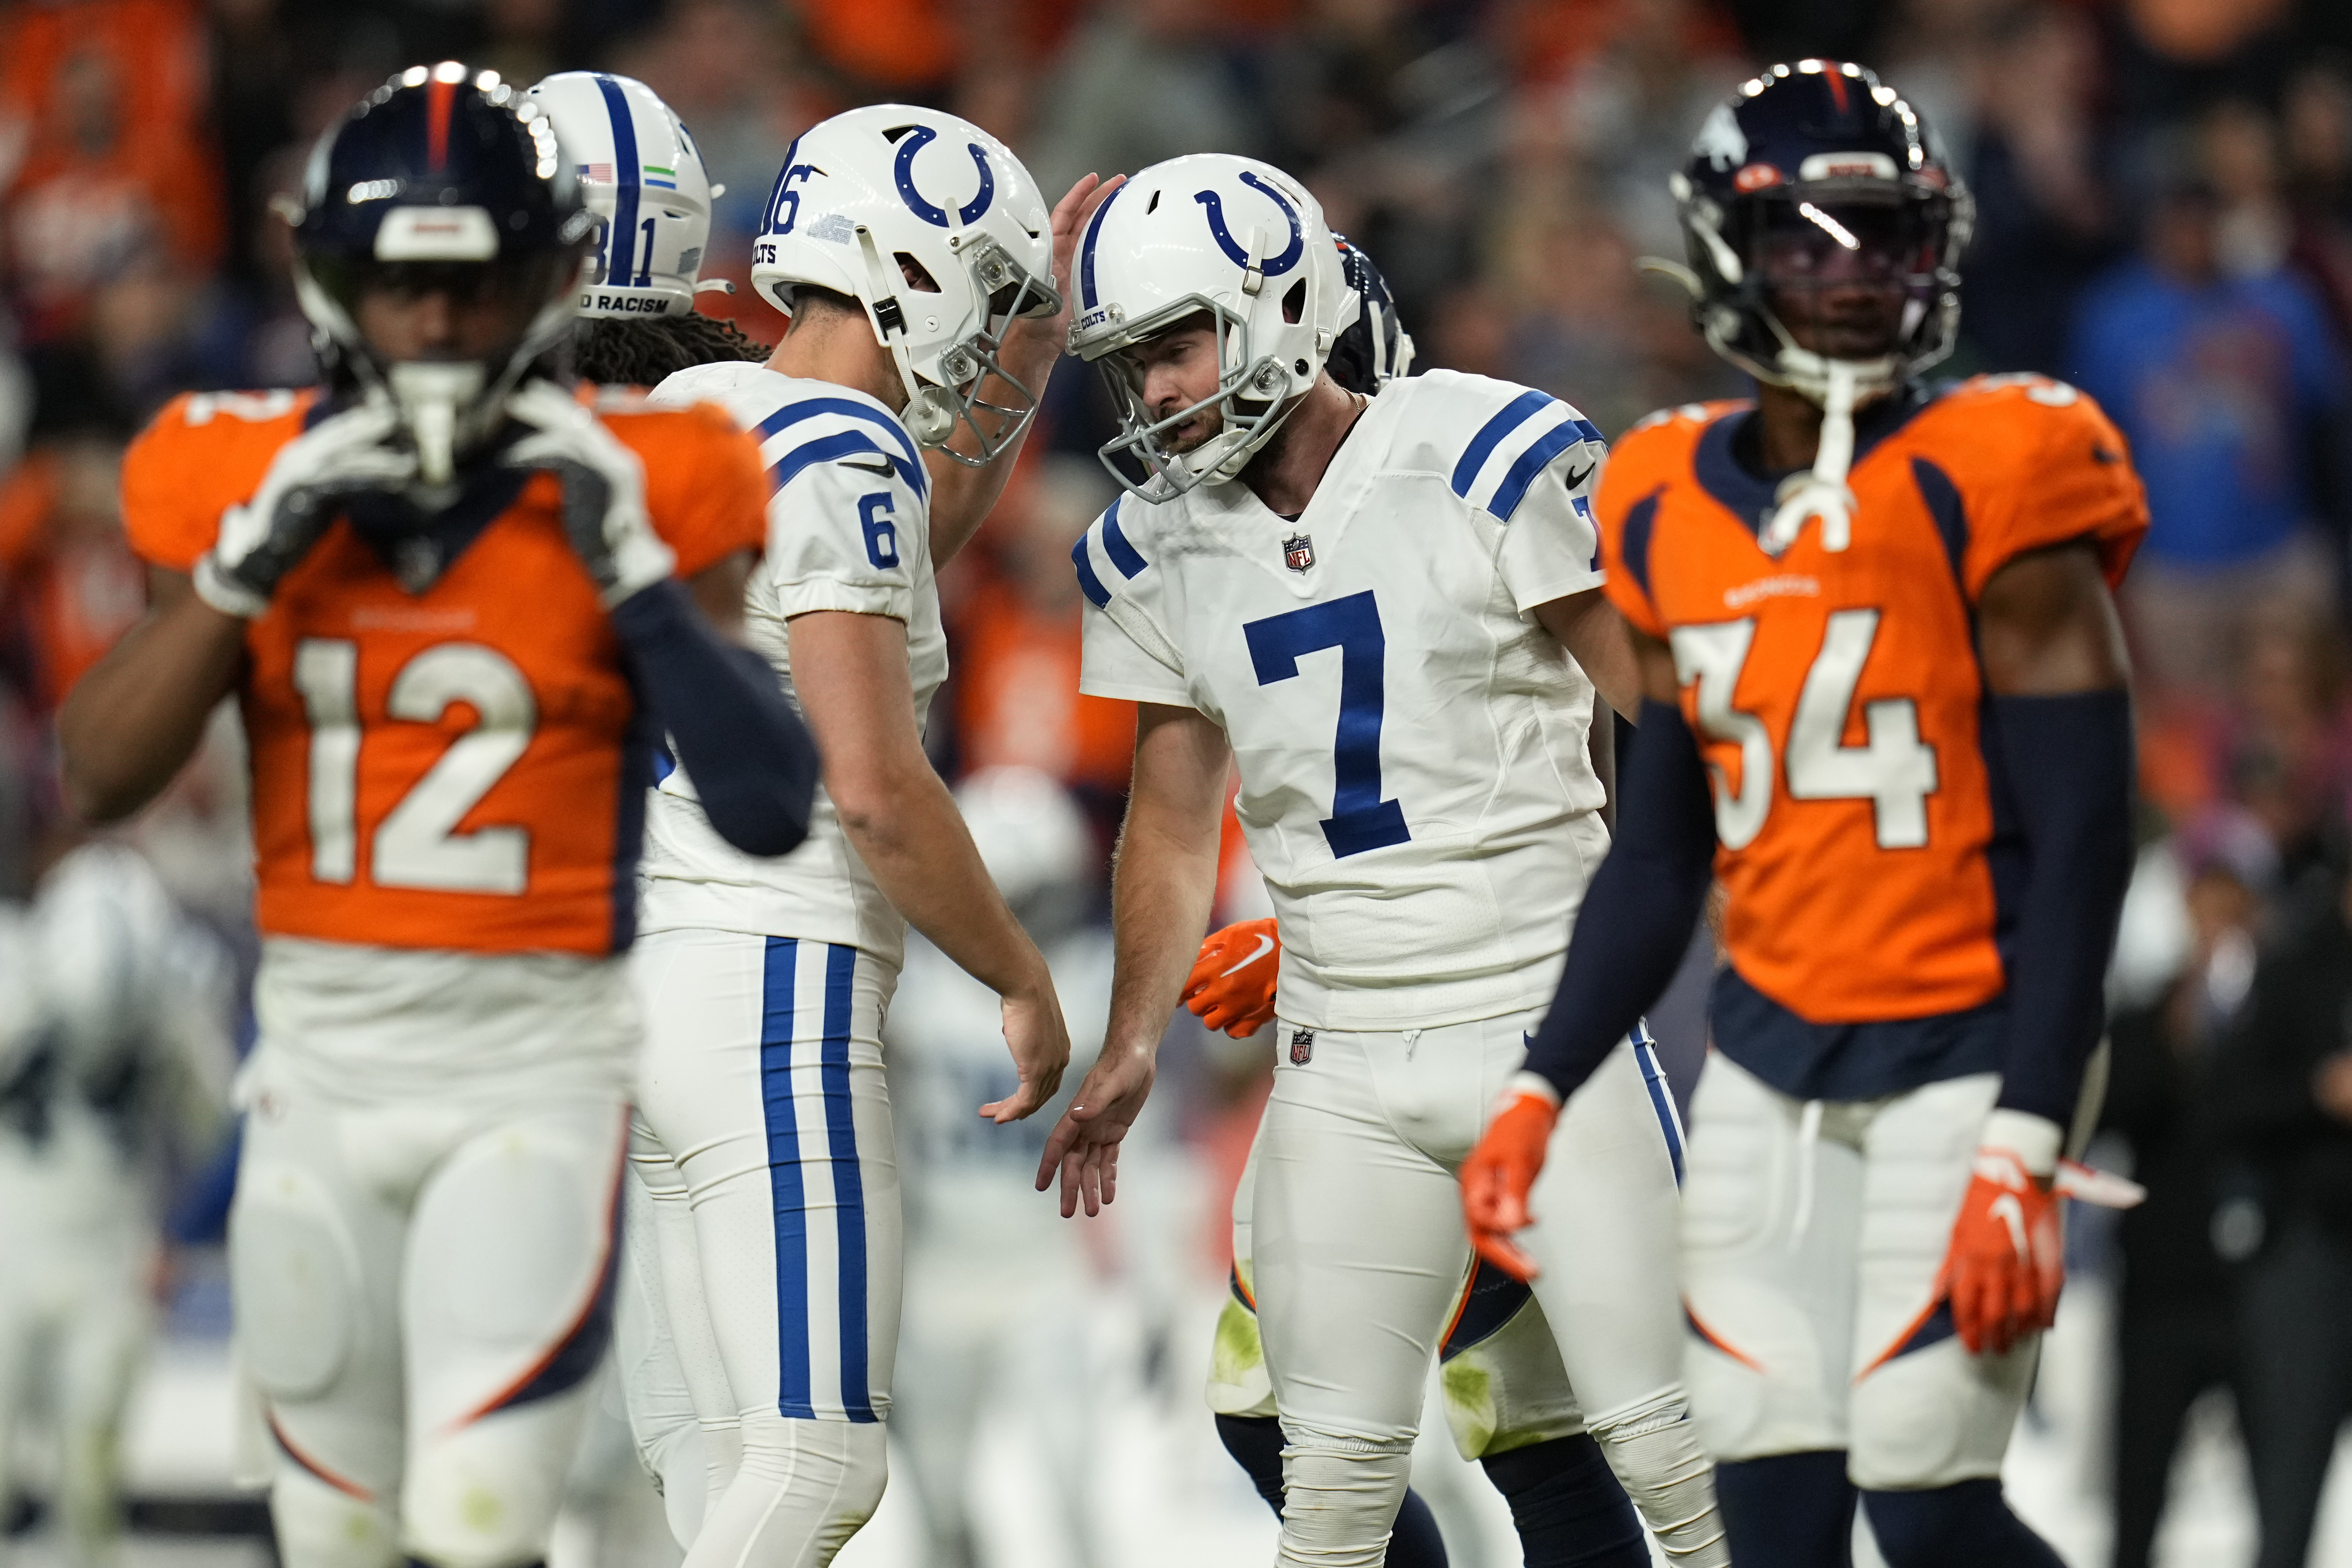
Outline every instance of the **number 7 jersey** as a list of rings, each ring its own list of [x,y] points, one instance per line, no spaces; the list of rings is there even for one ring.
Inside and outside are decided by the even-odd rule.
[[[1907,395],[1863,412],[1849,486],[1855,500],[1848,548],[1831,552],[1815,520],[1778,559],[1759,548],[1758,528],[1775,508],[1774,488],[1734,458],[1748,404],[1686,407],[1655,416],[1622,438],[1599,496],[1609,595],[1633,626],[1672,647],[1685,711],[1712,778],[1718,850],[1715,869],[1727,893],[1724,940],[1736,979],[1808,1025],[1875,1024],[1958,1013],[1992,1003],[2004,993],[2000,891],[2009,851],[1979,732],[1985,689],[1974,647],[1974,607],[1989,578],[2018,555],[2073,541],[2095,546],[2110,584],[2119,582],[2147,521],[2144,496],[2120,435],[2090,399],[2042,377],[1997,376]]]
[[[1310,1027],[1389,1030],[1441,1026],[1540,1006],[1551,994],[1575,910],[1608,843],[1596,812],[1605,799],[1586,752],[1594,689],[1531,611],[1601,583],[1588,491],[1605,454],[1598,430],[1563,402],[1500,381],[1438,371],[1388,384],[1356,421],[1299,518],[1283,520],[1238,482],[1211,484],[1156,506],[1124,497],[1089,528],[1072,555],[1087,604],[1081,690],[1090,695],[1196,709],[1224,730],[1240,767],[1237,816],[1273,897],[1281,931],[1280,1017]]]

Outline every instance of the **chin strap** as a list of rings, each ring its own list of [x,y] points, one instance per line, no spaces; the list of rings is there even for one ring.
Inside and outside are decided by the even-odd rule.
[[[1759,546],[1775,558],[1794,543],[1808,518],[1820,517],[1822,547],[1833,552],[1845,551],[1851,542],[1851,521],[1856,500],[1846,481],[1854,448],[1853,409],[1858,397],[1860,378],[1857,366],[1846,361],[1826,361],[1822,421],[1814,465],[1809,472],[1790,475],[1778,492],[1779,506],[1759,534]]]

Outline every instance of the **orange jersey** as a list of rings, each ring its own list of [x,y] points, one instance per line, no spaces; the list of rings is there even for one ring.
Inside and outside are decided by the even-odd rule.
[[[536,473],[488,489],[470,539],[457,519],[472,497],[436,520],[454,556],[431,584],[414,594],[349,517],[339,519],[281,582],[268,612],[249,624],[240,700],[249,746],[260,927],[264,933],[400,947],[604,954],[626,945],[632,929],[635,863],[654,735],[624,673],[621,646],[559,520],[559,481]],[[128,452],[123,471],[124,517],[134,549],[152,565],[185,574],[214,542],[224,510],[254,495],[276,453],[310,423],[315,394],[185,395],[171,404]],[[649,511],[685,578],[763,541],[766,486],[755,447],[719,409],[599,408],[605,426],[644,461]]]
[[[1849,548],[1831,552],[1814,520],[1777,560],[1759,547],[1756,530],[1774,511],[1774,489],[1735,460],[1732,442],[1750,405],[1728,403],[1659,414],[1618,443],[1598,496],[1608,595],[1633,625],[1673,647],[1684,710],[1713,779],[1718,846],[1715,870],[1728,892],[1724,938],[1733,969],[1750,987],[1810,1024],[1872,1023],[1958,1012],[1994,1001],[2005,988],[1991,860],[1996,817],[1979,726],[1985,691],[1972,641],[1974,605],[1991,574],[2020,553],[2078,539],[2095,545],[2111,584],[2119,581],[2147,523],[2143,490],[2116,429],[2087,396],[2041,377],[1995,376],[1863,414],[1849,484],[1856,501]]]

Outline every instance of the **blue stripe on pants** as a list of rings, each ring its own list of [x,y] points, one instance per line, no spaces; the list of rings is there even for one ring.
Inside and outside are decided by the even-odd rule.
[[[770,936],[764,959],[761,1068],[773,1217],[780,1372],[777,1409],[787,1417],[814,1418],[807,1306],[808,1266],[805,1188],[802,1170],[793,1077],[797,940]]]
[[[849,1052],[856,951],[855,947],[835,944],[828,947],[821,1061],[821,1082],[829,1143],[838,1237],[838,1305],[841,1347],[842,1403],[851,1422],[870,1423],[877,1420],[870,1398],[867,1333],[867,1268],[866,1212],[855,1126]]]
[[[1685,1152],[1679,1120],[1671,1097],[1671,1089],[1643,1022],[1637,1022],[1632,1036],[1638,1064],[1669,1152],[1677,1186],[1683,1183],[1685,1171]]]

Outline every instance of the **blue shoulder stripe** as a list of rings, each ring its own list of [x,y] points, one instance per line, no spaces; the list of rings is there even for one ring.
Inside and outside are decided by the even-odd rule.
[[[1119,524],[1118,514],[1124,497],[1113,502],[1102,517],[1103,541],[1108,557],[1124,577],[1132,578],[1147,568],[1149,562],[1129,542]]]
[[[1081,307],[1092,310],[1098,303],[1095,278],[1096,251],[1098,237],[1108,210],[1120,193],[1115,191],[1101,202],[1087,226],[1083,240],[1080,263]]]
[[[1490,418],[1477,432],[1457,463],[1451,480],[1451,488],[1457,496],[1466,499],[1470,487],[1496,445],[1513,431],[1556,400],[1540,391],[1528,391]]]
[[[896,422],[867,405],[846,398],[812,397],[787,405],[761,422],[753,432],[762,440],[772,437],[796,423],[823,415],[835,415],[860,419],[888,438],[908,468],[905,476],[918,493],[927,499],[928,478],[918,449],[904,429]]]
[[[1091,562],[1087,534],[1082,533],[1072,548],[1071,556],[1082,592],[1097,609],[1107,607],[1111,595],[1102,583]]]
[[[831,461],[854,452],[870,452],[889,461],[889,456],[861,430],[850,430],[814,438],[789,451],[768,468],[772,494],[781,490],[803,471],[814,464]]]
[[[1579,417],[1565,422],[1541,436],[1513,463],[1486,510],[1500,521],[1507,521],[1534,480],[1546,466],[1572,446],[1600,439],[1598,429]]]

